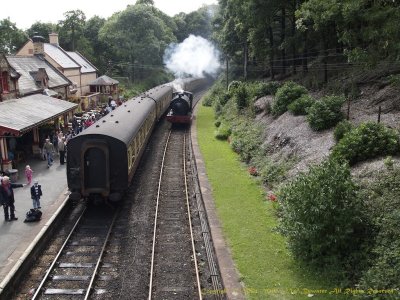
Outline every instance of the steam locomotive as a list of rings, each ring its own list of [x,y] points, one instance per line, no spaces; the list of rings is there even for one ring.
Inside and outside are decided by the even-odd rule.
[[[170,109],[166,117],[168,121],[174,124],[190,124],[192,120],[192,116],[193,94],[184,90],[180,92],[173,92],[173,98],[170,105]]]
[[[72,139],[68,143],[67,176],[68,186],[71,192],[70,199],[77,200],[84,198],[98,202],[106,201],[115,202],[120,201],[136,170],[148,140],[156,123],[164,114],[170,106],[174,91],[172,85],[163,85],[154,88],[139,96],[129,100],[120,106]],[[186,90],[192,91],[205,83],[205,79],[185,79],[182,86]]]

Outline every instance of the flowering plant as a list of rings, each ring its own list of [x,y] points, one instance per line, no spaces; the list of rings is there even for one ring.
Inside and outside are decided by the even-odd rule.
[[[277,196],[275,194],[271,193],[269,193],[267,197],[268,200],[272,202],[276,202],[277,200]]]
[[[248,168],[248,171],[250,175],[254,176],[258,176],[257,168],[253,166],[252,166]]]

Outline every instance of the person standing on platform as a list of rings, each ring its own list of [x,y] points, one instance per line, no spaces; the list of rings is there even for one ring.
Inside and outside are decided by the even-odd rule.
[[[52,142],[54,149],[54,153],[57,153],[58,149],[56,148],[58,148],[59,136],[59,132],[60,131],[56,130],[52,138]]]
[[[75,135],[77,135],[79,132],[79,126],[76,116],[74,116],[71,123],[72,123],[72,129]]]
[[[23,184],[11,183],[9,178],[8,176],[4,176],[0,185],[0,202],[3,206],[5,218],[5,221],[10,221],[17,220],[19,219],[15,217],[15,207],[14,203],[15,203],[13,188],[16,188],[25,186],[25,184]]]
[[[50,141],[50,139],[46,139],[45,143],[43,147],[43,153],[45,153],[47,158],[48,168],[52,165],[53,161],[54,146],[53,145]]]
[[[27,165],[25,169],[25,174],[27,181],[28,185],[31,185],[32,178],[33,174],[33,170],[31,169],[29,165]]]
[[[40,198],[42,195],[41,185],[38,184],[38,181],[35,181],[33,186],[31,188],[31,198],[33,201],[33,208],[36,209],[41,209],[40,200]]]
[[[60,156],[60,164],[63,165],[64,165],[65,155],[66,145],[65,141],[65,137],[63,137],[59,140],[58,147],[58,148]]]

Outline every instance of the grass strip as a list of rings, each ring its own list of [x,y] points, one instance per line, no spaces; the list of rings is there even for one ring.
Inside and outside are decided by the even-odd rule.
[[[257,182],[249,175],[245,166],[238,161],[238,156],[231,149],[228,142],[214,139],[214,116],[212,108],[201,106],[198,111],[197,120],[198,142],[206,165],[207,175],[211,185],[218,216],[222,224],[224,236],[230,248],[241,278],[245,285],[245,292],[249,299],[307,299],[311,297],[319,299],[346,299],[345,290],[336,290],[334,283],[320,274],[314,272],[294,261],[286,247],[285,238],[273,230],[277,225],[277,219],[272,202],[266,200],[262,189]]]

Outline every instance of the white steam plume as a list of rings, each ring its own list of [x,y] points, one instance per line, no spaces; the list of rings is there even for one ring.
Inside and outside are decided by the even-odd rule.
[[[218,50],[207,40],[198,36],[191,35],[180,44],[171,44],[166,50],[164,56],[164,62],[167,68],[174,73],[177,78],[183,78],[191,76],[196,77],[201,77],[207,74],[214,76],[216,75],[220,67]]]

